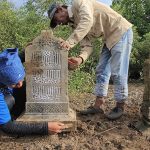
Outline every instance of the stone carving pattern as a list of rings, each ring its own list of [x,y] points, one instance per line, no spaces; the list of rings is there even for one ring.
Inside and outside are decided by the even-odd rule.
[[[40,70],[39,72],[37,71],[33,71],[32,80],[33,83],[40,84],[45,84],[43,83],[48,84],[59,84],[61,81],[61,71],[59,70],[51,70],[45,69],[47,70],[43,70],[42,74]]]
[[[61,88],[59,87],[53,86],[49,86],[40,85],[36,86],[32,86],[32,94],[33,98],[32,96],[33,99],[38,99],[43,101],[45,99],[46,100],[47,99],[48,101],[51,96],[53,99],[56,98],[60,98],[61,94]]]
[[[35,64],[35,67],[37,63],[37,67],[45,67],[60,68],[61,66],[61,57],[59,53],[55,51],[49,51],[46,50],[42,51],[36,51],[32,53],[31,63]]]
[[[41,113],[45,114],[54,113],[67,113],[68,105],[67,103],[61,103],[57,104],[53,103],[30,103],[28,104],[27,102],[26,109],[28,113],[31,113],[37,113],[35,114]],[[33,111],[34,109],[34,112]]]
[[[29,74],[27,78],[30,83],[28,83],[28,87],[30,88],[29,92],[30,92],[27,103],[26,104],[26,112],[31,114],[36,113],[34,114],[42,113],[46,114],[53,113],[67,113],[69,110],[68,102],[67,96],[65,92],[63,98],[62,96],[62,82],[64,82],[64,78],[63,80],[61,75],[62,69],[62,59],[61,53],[58,47],[57,42],[55,39],[51,38],[51,34],[48,33],[50,32],[44,32],[46,33],[42,34],[33,41],[33,45],[30,52],[28,48],[28,50],[27,54],[30,54],[26,57],[28,58],[27,64],[30,63],[27,66],[27,70]]]

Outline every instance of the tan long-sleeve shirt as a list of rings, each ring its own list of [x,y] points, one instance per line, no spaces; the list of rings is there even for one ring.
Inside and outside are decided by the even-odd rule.
[[[91,42],[92,38],[97,37],[102,37],[104,42],[109,49],[110,49],[120,40],[123,35],[128,29],[132,27],[132,24],[130,23],[124,18],[123,17],[108,6],[99,2],[95,0],[73,0],[72,6],[70,11],[69,16],[73,18],[75,30],[73,32],[67,40],[71,47],[73,47],[80,42],[82,50],[80,55],[85,61],[89,56],[93,50]]]

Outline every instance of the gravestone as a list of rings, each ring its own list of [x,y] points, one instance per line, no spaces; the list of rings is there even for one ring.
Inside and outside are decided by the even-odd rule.
[[[149,124],[150,126],[150,58],[146,60],[144,66],[144,82],[145,86],[144,91],[143,100],[141,108],[141,113],[143,120]]]
[[[26,93],[27,97],[26,104],[26,109],[25,113],[22,117],[17,120],[20,121],[27,121],[31,122],[48,121],[60,121],[66,123],[71,129],[71,130],[76,128],[76,115],[74,111],[69,107],[68,90],[68,54],[67,50],[59,48],[59,39],[55,38],[50,30],[42,31],[40,36],[36,37],[33,41],[31,45],[27,46],[25,50],[26,82]]]
[[[150,56],[149,54],[149,59],[146,60],[144,64],[144,83],[145,87],[144,88],[143,100],[140,110],[141,110],[140,114],[141,112],[141,121],[140,121],[136,124],[136,128],[144,134],[150,137]]]

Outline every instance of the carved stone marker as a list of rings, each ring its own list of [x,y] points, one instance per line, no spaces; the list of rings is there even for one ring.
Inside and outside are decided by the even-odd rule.
[[[141,113],[143,120],[149,124],[150,126],[150,59],[148,59],[145,61],[144,68],[144,82],[145,86],[144,91],[143,100],[141,108]]]
[[[136,124],[136,128],[144,134],[150,137],[150,56],[149,59],[146,60],[144,64],[144,85],[145,83],[144,91],[143,100],[141,108],[141,121]]]
[[[41,35],[34,39],[31,46],[30,44],[25,50],[25,55],[26,77],[26,89],[27,93],[26,110],[25,115],[20,118],[19,121],[60,121],[69,124],[71,128],[75,129],[76,119],[76,115],[74,111],[70,109],[69,105],[68,92],[68,53],[65,49],[60,49],[58,44],[59,40],[53,36],[52,31],[46,30],[47,31],[42,31]]]

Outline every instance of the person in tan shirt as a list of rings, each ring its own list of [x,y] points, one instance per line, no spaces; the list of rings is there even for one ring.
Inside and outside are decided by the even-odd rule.
[[[92,107],[87,108],[87,109],[80,112],[83,115],[100,113],[104,113],[103,106],[105,103],[105,98],[107,95],[108,88],[110,76],[112,77],[114,84],[114,97],[116,101],[116,106],[108,113],[106,115],[107,118],[112,120],[120,118],[123,114],[125,101],[128,96],[128,82],[127,84],[128,76],[129,61],[133,38],[132,25],[124,18],[119,14],[109,7],[102,3],[95,0],[73,0],[72,5],[70,6],[61,5],[57,3],[51,4],[48,11],[48,16],[51,20],[50,25],[51,28],[55,28],[59,24],[65,25],[69,24],[73,25],[74,30],[66,41],[62,40],[60,44],[61,47],[69,50],[75,46],[76,44],[80,43],[81,47],[81,52],[79,56],[75,57],[69,58],[69,69],[75,69],[81,64],[85,62],[93,51],[92,44],[92,39],[95,38],[102,37],[104,44],[96,70],[96,84],[94,92],[96,96],[96,100]]]

